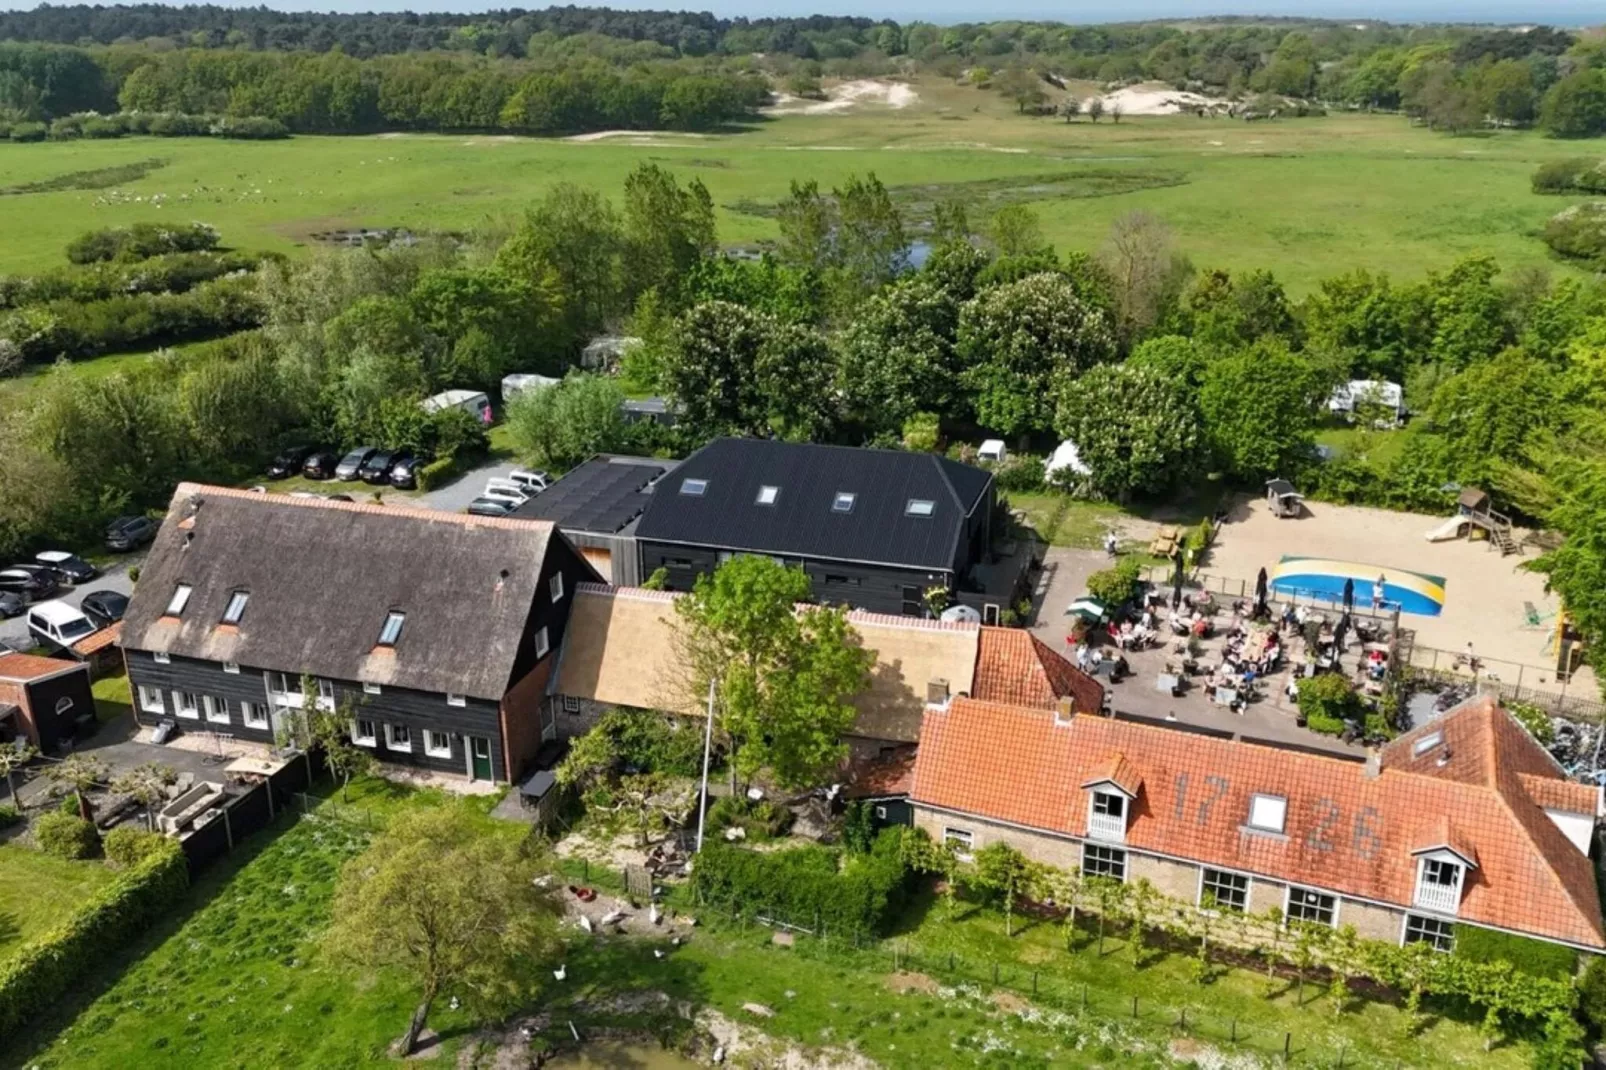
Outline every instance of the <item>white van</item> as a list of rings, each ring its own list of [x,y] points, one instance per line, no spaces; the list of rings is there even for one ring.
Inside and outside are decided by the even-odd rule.
[[[77,608],[60,599],[38,603],[29,609],[27,620],[28,630],[35,640],[48,649],[57,650],[66,650],[76,643],[98,630],[92,621]]]
[[[488,479],[481,497],[510,502],[514,506],[523,505],[533,494],[517,484],[505,479]]]
[[[977,456],[979,461],[996,463],[1003,461],[1007,455],[1007,450],[1004,441],[1000,439],[990,439],[984,441],[979,448]]]
[[[546,490],[551,482],[551,478],[545,471],[533,470],[515,469],[508,473],[506,480],[517,486],[530,495],[536,495]]]

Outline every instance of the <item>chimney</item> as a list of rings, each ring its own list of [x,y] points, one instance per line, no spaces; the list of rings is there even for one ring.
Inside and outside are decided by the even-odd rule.
[[[1073,699],[1069,696],[1063,696],[1056,699],[1055,710],[1055,724],[1069,724],[1075,714]]]
[[[944,708],[948,705],[950,698],[950,693],[948,681],[939,677],[928,681],[926,701],[927,705]]]
[[[1364,768],[1366,779],[1374,779],[1380,775],[1381,769],[1381,748],[1373,747],[1368,749]]]

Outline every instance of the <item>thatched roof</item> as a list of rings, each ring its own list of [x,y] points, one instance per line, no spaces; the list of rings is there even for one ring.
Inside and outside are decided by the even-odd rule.
[[[185,483],[178,487],[140,575],[123,624],[123,647],[265,669],[498,700],[505,694],[527,624],[553,525],[546,522],[474,517],[415,507],[333,502]],[[404,612],[405,622],[393,649],[377,643],[390,612]],[[237,626],[221,622],[233,593],[250,593]],[[187,603],[176,617],[166,612],[179,583],[192,588]]]

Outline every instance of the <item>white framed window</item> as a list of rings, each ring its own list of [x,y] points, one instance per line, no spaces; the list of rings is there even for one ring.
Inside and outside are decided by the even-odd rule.
[[[231,593],[222,618],[222,624],[238,624],[242,617],[249,599],[249,591],[237,590]]]
[[[1257,830],[1276,833],[1285,832],[1287,804],[1286,797],[1257,793],[1252,796],[1248,819],[1249,827]]]
[[[300,705],[303,701],[300,678],[281,672],[266,672],[267,687],[274,702],[281,705]]]
[[[1442,733],[1437,731],[1425,734],[1412,744],[1412,757],[1420,757],[1430,751],[1442,742]]]
[[[208,722],[226,724],[230,723],[228,707],[225,700],[210,695],[206,695],[201,697],[205,718]]]
[[[364,682],[362,686],[364,694],[378,695],[383,692],[380,684],[369,682]]]
[[[1122,849],[1089,844],[1083,844],[1082,857],[1082,872],[1084,876],[1110,878],[1124,883],[1126,874],[1127,852]]]
[[[335,689],[332,681],[318,678],[317,683],[318,692],[317,705],[320,709],[331,710],[335,707]]]
[[[935,502],[931,500],[921,499],[909,499],[906,505],[905,515],[912,517],[930,517],[934,514]]]
[[[248,728],[259,729],[266,729],[270,727],[270,720],[268,708],[264,704],[246,701],[242,701],[240,705],[243,724]]]
[[[768,506],[774,504],[778,497],[779,487],[772,485],[762,485],[759,489],[756,499],[756,504]]]
[[[1407,944],[1422,942],[1430,943],[1437,951],[1449,953],[1454,950],[1454,923],[1446,920],[1407,914],[1402,943]]]
[[[703,496],[706,492],[708,485],[708,480],[704,479],[687,478],[682,481],[680,489],[680,494],[688,496]]]
[[[1332,927],[1335,923],[1337,908],[1337,896],[1315,890],[1290,886],[1288,890],[1288,897],[1285,915],[1288,920]]]
[[[856,492],[837,492],[833,498],[832,511],[838,513],[851,513],[856,500]]]
[[[402,632],[405,621],[405,613],[393,610],[388,613],[378,640],[378,646],[395,646]]]
[[[1126,827],[1127,799],[1117,792],[1095,790],[1091,793],[1089,823],[1089,835],[1094,838],[1124,842]]]
[[[563,598],[565,593],[563,573],[559,572],[554,574],[549,581],[549,590],[551,603],[559,603]]]
[[[874,815],[877,820],[887,820],[887,807],[884,805],[876,805],[874,808]]]
[[[171,663],[171,658],[169,654],[164,652],[153,652],[152,657],[153,661],[157,664],[167,665]]]
[[[1201,881],[1198,904],[1203,908],[1243,912],[1247,908],[1250,879],[1246,875],[1206,868],[1201,871]]]
[[[354,719],[351,724],[351,738],[353,743],[360,746],[374,747],[377,743],[377,736],[374,721],[367,719]]]
[[[571,714],[579,714],[582,709],[582,701],[578,696],[564,695],[562,698],[562,704],[565,712]]]
[[[462,707],[466,706],[466,697],[461,694],[448,693],[446,696],[446,701],[448,705],[456,707]]]
[[[550,650],[548,631],[547,627],[544,626],[535,633],[534,641],[535,645],[535,653],[537,658],[544,657]]]
[[[412,747],[411,733],[409,726],[390,724],[386,723],[385,728],[386,747],[391,750],[400,751],[411,751]]]
[[[1414,903],[1419,906],[1448,913],[1456,913],[1459,908],[1464,867],[1460,862],[1446,858],[1423,858],[1419,864]]]
[[[222,666],[224,672],[228,674],[237,675],[240,673],[240,667],[237,662],[229,661],[225,661]]]
[[[73,699],[69,697],[63,696],[55,704],[54,711],[56,716],[60,717],[64,716],[72,710],[75,704]]]
[[[148,713],[163,714],[167,713],[163,693],[159,688],[141,684],[138,688],[138,694],[141,710]]]
[[[193,693],[174,690],[173,695],[175,712],[179,717],[189,719],[198,719],[200,715],[197,696]]]
[[[449,734],[425,729],[424,736],[424,750],[427,755],[440,758],[451,758],[453,753]]]
[[[952,846],[956,856],[962,861],[970,861],[973,856],[974,837],[970,830],[952,827],[946,827],[944,831],[944,843]]]
[[[180,617],[186,607],[192,593],[192,586],[181,583],[176,586],[163,615]]]

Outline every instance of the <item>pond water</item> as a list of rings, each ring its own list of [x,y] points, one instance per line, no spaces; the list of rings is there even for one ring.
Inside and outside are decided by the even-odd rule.
[[[683,1056],[663,1049],[655,1044],[612,1042],[589,1043],[581,1052],[563,1054],[545,1065],[566,1070],[697,1070],[702,1065]]]

